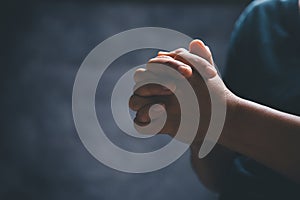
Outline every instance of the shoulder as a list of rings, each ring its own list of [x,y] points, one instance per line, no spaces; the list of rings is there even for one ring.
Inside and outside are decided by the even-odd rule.
[[[261,19],[261,18],[265,18],[267,16],[275,14],[275,15],[280,13],[277,12],[279,8],[280,9],[281,6],[280,5],[282,1],[274,0],[255,0],[247,6],[247,7],[243,12],[239,18],[237,22],[238,26],[239,25],[247,23],[255,22]]]
[[[283,12],[288,11],[290,11],[291,5],[293,8],[293,6],[298,4],[298,0],[254,0],[253,2],[249,4],[242,14],[239,20],[245,20],[249,18],[258,17],[265,17],[266,15],[270,16],[279,15]]]
[[[271,31],[274,24],[282,23],[282,21],[286,21],[290,19],[289,14],[286,13],[291,13],[291,6],[299,0],[255,0],[247,6],[247,7],[240,16],[236,22],[231,37],[231,43],[235,45],[241,44],[242,46],[247,45],[247,40],[250,44],[257,39],[259,40],[263,36],[262,32],[267,32]],[[288,17],[289,19],[284,19]]]

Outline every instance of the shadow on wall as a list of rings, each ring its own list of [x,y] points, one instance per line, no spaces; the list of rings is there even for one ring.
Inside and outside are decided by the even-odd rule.
[[[138,3],[118,3],[90,1],[63,1],[46,2],[34,1],[30,4],[25,2],[17,3],[13,0],[3,13],[2,39],[5,50],[2,55],[4,63],[1,75],[1,84],[3,93],[1,99],[1,109],[3,113],[0,152],[1,156],[0,175],[0,199],[71,199],[77,200],[88,199],[145,199],[170,199],[174,200],[185,199],[216,199],[216,195],[209,192],[201,184],[192,170],[189,159],[189,152],[185,153],[180,159],[168,167],[158,171],[146,174],[125,174],[106,167],[92,157],[83,146],[77,135],[72,118],[71,102],[72,88],[76,73],[85,56],[98,44],[107,38],[122,31],[133,28],[148,26],[164,27],[176,30],[195,38],[201,38],[210,46],[218,66],[222,67],[224,63],[229,39],[234,23],[244,6],[232,4],[221,5],[217,4],[162,4],[157,2],[144,4]],[[167,143],[171,139],[161,136],[145,141],[130,138],[122,133],[115,124],[111,116],[109,99],[111,91],[121,72],[132,67],[145,62],[157,52],[153,50],[144,50],[139,52],[134,52],[124,56],[112,64],[112,68],[106,72],[104,77],[99,84],[104,91],[97,91],[96,100],[97,114],[102,123],[111,134],[107,136],[115,143],[125,148],[142,151],[158,148]]]

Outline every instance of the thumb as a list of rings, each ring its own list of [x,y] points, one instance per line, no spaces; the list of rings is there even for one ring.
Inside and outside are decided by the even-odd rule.
[[[212,55],[209,49],[201,40],[197,39],[195,39],[190,43],[189,48],[190,53],[194,54],[203,58],[208,61],[211,65],[215,65],[214,64],[213,60]]]

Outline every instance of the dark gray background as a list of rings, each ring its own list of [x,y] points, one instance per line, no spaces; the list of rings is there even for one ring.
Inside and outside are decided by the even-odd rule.
[[[216,199],[216,195],[208,191],[203,187],[193,171],[189,160],[190,152],[186,152],[178,161],[163,169],[155,172],[144,174],[128,174],[119,172],[106,167],[96,160],[89,154],[80,141],[75,129],[72,116],[71,103],[72,88],[76,73],[85,56],[99,43],[109,37],[122,31],[133,28],[147,26],[153,26],[169,28],[182,32],[194,38],[201,38],[210,46],[217,64],[221,69],[224,64],[231,31],[236,20],[244,5],[237,4],[165,3],[130,3],[110,2],[100,3],[96,1],[33,2],[27,3],[15,1],[6,7],[2,7],[2,29],[1,33],[2,49],[1,56],[2,60],[1,71],[1,128],[0,153],[1,157],[0,170],[0,199],[62,200],[69,199],[77,200],[154,199]],[[138,51],[123,56],[114,63],[101,80],[96,97],[98,115],[100,122],[110,134],[109,137],[118,145],[131,150],[144,151],[164,145],[170,139],[161,135],[147,142],[128,138],[117,128],[112,119],[109,107],[110,93],[114,83],[123,72],[131,67],[145,62],[157,52],[153,50]]]

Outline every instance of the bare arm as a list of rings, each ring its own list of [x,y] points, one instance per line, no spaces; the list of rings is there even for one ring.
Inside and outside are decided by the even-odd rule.
[[[221,189],[223,184],[223,179],[226,175],[234,157],[233,151],[247,156],[297,182],[300,182],[300,157],[298,153],[300,149],[300,117],[281,112],[240,98],[231,93],[226,87],[226,97],[221,96],[227,103],[227,115],[225,125],[217,146],[214,149],[206,158],[200,160],[193,156],[200,146],[205,133],[205,127],[200,125],[196,140],[196,147],[192,145],[193,161],[194,168],[204,184],[217,191]],[[208,97],[203,88],[203,81],[200,76],[193,72],[190,67],[197,67],[207,74],[206,84],[214,84],[214,79],[220,79],[211,63],[210,59],[199,42],[192,42],[191,52],[179,50],[169,53],[162,53],[165,57],[158,57],[149,61],[166,64],[166,67],[171,67],[176,69],[182,73],[189,81],[193,87],[200,103],[204,108],[211,106],[205,101]],[[148,109],[153,104],[161,101],[167,109],[168,116],[171,115],[173,119],[180,117],[178,106],[172,99],[175,98],[168,92],[156,86],[154,87],[142,87],[136,90],[129,103],[130,107],[137,112],[135,122],[149,123]],[[136,78],[137,82],[147,78],[154,79],[156,72],[147,69],[138,71]],[[172,136],[178,125],[178,121],[174,120],[167,120],[166,127],[160,132],[168,133]],[[201,116],[209,117],[209,113],[202,109]],[[215,87],[216,91],[223,90],[216,83]],[[184,62],[188,60],[192,62]]]
[[[199,146],[193,145],[190,147],[191,151],[191,161],[193,168],[199,179],[207,188],[213,191],[217,192],[221,192],[225,185],[228,179],[229,172],[232,166],[232,163],[235,156],[235,153],[226,148],[221,145],[217,144],[214,148],[205,158],[199,159]]]
[[[201,144],[197,143],[193,143],[190,147],[191,151],[191,161],[193,168],[201,182],[208,188],[213,191],[220,192],[226,182],[227,175],[232,165],[232,163],[235,153],[226,148],[221,145],[217,144],[210,154],[200,160],[198,154]],[[162,96],[162,91],[156,87],[147,87],[144,91],[140,91],[138,96],[133,95],[129,103],[131,108],[137,112],[137,118],[139,118],[143,106],[146,107],[153,102],[157,102],[157,95],[161,95],[162,99],[169,102],[173,102],[170,99],[169,92]],[[213,64],[213,61],[211,53],[208,47],[205,46],[202,42],[198,41],[194,41],[190,46],[190,51],[196,55],[200,56],[206,60],[211,64]],[[152,79],[156,76],[150,72],[145,69],[140,69],[136,71],[135,80],[137,83],[141,82],[148,77]],[[183,71],[183,76],[188,77],[192,75],[191,67],[187,70]],[[165,128],[164,132],[171,131],[173,127],[177,127],[174,123],[170,123],[172,128]],[[162,55],[165,53],[162,52],[158,55]],[[146,98],[142,98],[143,95]],[[205,124],[202,125],[206,126]]]
[[[240,98],[231,93],[228,89],[218,85],[214,80],[220,80],[217,74],[215,75],[211,73],[213,66],[209,65],[206,61],[184,50],[180,50],[177,55],[182,59],[186,60],[191,66],[204,71],[201,73],[208,73],[207,77],[206,84],[212,84],[216,92],[226,89],[226,96],[218,96],[227,102],[227,113],[225,125],[218,143],[231,150],[232,151],[245,155],[282,174],[290,179],[300,183],[300,158],[299,154],[300,146],[300,117],[286,113]],[[196,93],[202,93],[199,99],[203,102],[204,92],[200,86],[196,86],[194,85]],[[196,76],[191,76],[191,84],[194,82],[193,79],[200,79]],[[198,134],[202,135],[203,134],[200,130]]]
[[[300,157],[299,153],[300,147],[300,117],[275,110],[265,106],[249,101],[236,97],[233,104],[234,114],[223,130],[219,143],[224,146],[232,150],[252,158],[266,166],[267,166],[295,181],[300,183]]]
[[[225,90],[227,95],[218,97],[224,99],[227,103],[227,113],[225,125],[218,143],[231,150],[247,156],[280,173],[292,180],[300,183],[300,158],[299,154],[300,146],[300,117],[286,113],[240,98],[231,93],[226,87]],[[206,84],[214,84],[214,79],[220,79],[217,74],[215,76],[211,71],[213,66],[209,65],[206,61],[187,51],[183,50],[178,50],[177,54],[182,60],[186,60],[192,67],[203,70],[203,73],[208,73],[207,77]],[[196,93],[204,93],[203,88],[194,84]],[[217,92],[222,90],[215,83],[214,88]],[[196,76],[191,76],[191,83],[196,82],[192,79],[200,79]],[[203,102],[205,95],[203,95],[198,99]],[[200,135],[204,133],[199,132]]]

